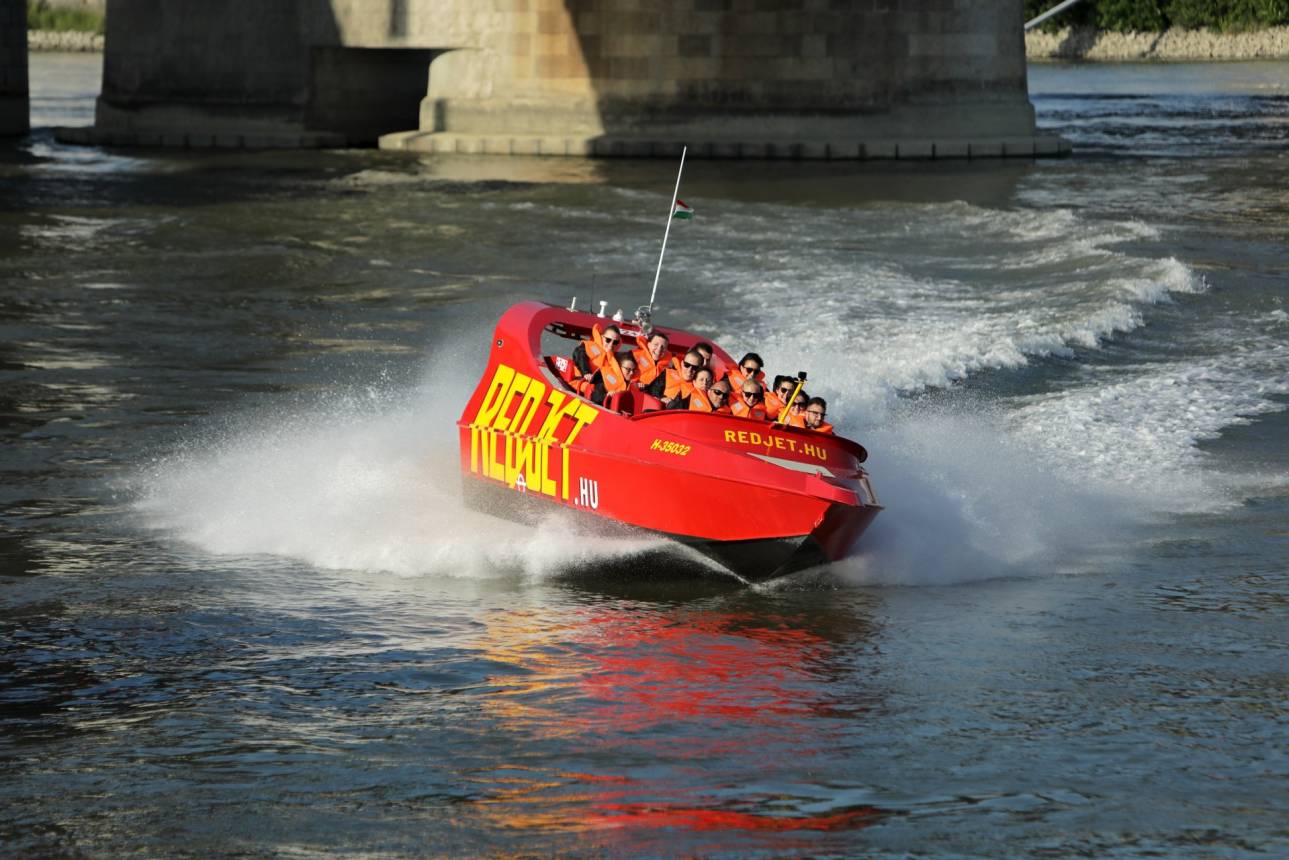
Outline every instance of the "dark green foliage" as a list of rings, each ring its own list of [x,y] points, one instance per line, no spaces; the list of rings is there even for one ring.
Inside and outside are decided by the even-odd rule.
[[[1069,26],[1094,26],[1100,29],[1124,32],[1158,32],[1173,26],[1189,29],[1208,28],[1223,31],[1247,31],[1273,26],[1289,25],[1289,0],[1086,0],[1045,23],[1041,29],[1050,32]],[[1024,0],[1025,19],[1029,20],[1057,5],[1060,0]]]
[[[28,28],[32,30],[74,31],[91,32],[100,34],[104,32],[104,16],[89,9],[69,8],[55,8],[50,6],[47,0],[27,0],[27,16]]]
[[[1123,32],[1157,32],[1167,28],[1167,23],[1164,14],[1156,0],[1097,0],[1089,5],[1095,5],[1098,28]]]

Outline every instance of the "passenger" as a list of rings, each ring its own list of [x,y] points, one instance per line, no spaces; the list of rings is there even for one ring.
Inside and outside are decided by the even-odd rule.
[[[616,392],[625,390],[636,381],[636,361],[630,353],[624,352],[616,356],[617,374],[607,363],[591,378],[592,392],[589,399],[598,405],[603,405],[607,396]]]
[[[740,361],[738,367],[730,369],[729,374],[731,385],[741,389],[746,379],[751,379],[757,382],[760,386],[764,387],[764,374],[762,370],[764,363],[760,356],[755,353],[747,353]]]
[[[704,367],[694,373],[693,390],[692,394],[686,399],[676,398],[669,407],[673,409],[689,409],[697,411],[712,411],[709,394],[714,378],[714,374],[710,368]]]
[[[639,370],[639,384],[643,387],[651,385],[656,379],[664,376],[669,360],[667,348],[670,340],[666,334],[655,331],[647,339],[642,336],[636,336],[638,348],[632,351]]]
[[[809,400],[805,411],[806,427],[811,430],[831,435],[835,432],[833,426],[825,421],[827,409],[826,401],[820,397],[814,397]]]
[[[731,414],[729,402],[731,389],[727,380],[721,380],[714,383],[708,393],[709,401],[712,407],[712,411],[718,414]]]
[[[713,370],[713,383],[722,379],[727,375],[727,369],[723,365],[718,368],[713,360],[714,348],[711,344],[705,342],[701,342],[695,345],[694,349],[703,355],[706,366]]]
[[[789,409],[787,419],[785,423],[789,426],[801,428],[805,428],[807,425],[805,413],[810,397],[804,390],[798,392],[796,398]]]
[[[608,325],[601,334],[598,324],[592,327],[591,337],[580,342],[573,352],[571,358],[580,376],[580,381],[575,381],[574,385],[579,394],[588,398],[594,389],[592,379],[606,361],[616,362],[615,353],[617,346],[621,341],[621,333],[616,325]]]
[[[741,397],[735,397],[730,405],[732,414],[738,417],[751,418],[759,420],[766,420],[767,416],[763,402],[763,390],[761,384],[753,379],[748,378],[740,389]]]
[[[694,390],[694,381],[696,373],[703,368],[702,354],[691,349],[684,357],[678,370],[674,369],[668,369],[665,376],[665,384],[663,395],[660,399],[663,405],[669,407],[676,398],[684,398],[687,402]]]
[[[777,420],[785,408],[797,381],[792,377],[784,375],[775,376],[772,390],[765,393],[765,403],[767,414],[772,420]]]

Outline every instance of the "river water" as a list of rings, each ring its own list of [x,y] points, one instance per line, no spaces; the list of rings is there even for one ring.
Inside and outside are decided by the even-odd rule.
[[[1286,303],[1289,164],[1289,64],[1034,66],[1029,79],[1041,126],[1073,141],[1075,157],[1031,163],[740,164],[690,161],[681,193],[697,217],[672,229],[659,320],[707,332],[733,352],[756,347],[776,372],[806,369],[842,430],[868,446],[874,486],[885,505],[857,561],[750,589],[716,574],[656,582],[652,541],[584,537],[557,516],[531,530],[461,510],[452,424],[478,375],[495,316],[521,297],[634,307],[648,296],[674,164],[424,157],[374,152],[274,153],[110,151],[57,144],[48,126],[91,122],[98,58],[33,54],[33,134],[0,147],[0,849],[5,856],[626,856],[1262,857],[1289,854],[1289,307]]]

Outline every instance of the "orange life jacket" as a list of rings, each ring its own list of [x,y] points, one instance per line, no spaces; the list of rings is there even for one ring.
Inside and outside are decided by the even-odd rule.
[[[789,413],[785,423],[789,426],[801,428],[807,428],[804,409],[796,414]]]
[[[699,390],[695,389],[689,400],[689,409],[693,411],[711,412],[714,411],[710,401],[705,393]]]
[[[816,432],[824,433],[830,435],[834,435],[834,426],[823,421],[818,427],[809,427],[807,424],[807,428]]]
[[[669,362],[669,354],[665,351],[660,359],[655,362],[648,348],[648,340],[641,335],[637,335],[636,340],[639,348],[631,351],[636,360],[639,373],[639,382],[645,385],[652,383],[658,375],[664,372]]]
[[[735,365],[728,369],[728,377],[730,384],[740,391],[747,378],[747,374],[743,370],[741,365]],[[757,382],[761,383],[763,389],[765,389],[765,376],[764,371],[757,371],[754,378]]]
[[[751,418],[759,420],[766,420],[767,416],[764,406],[760,403],[750,407],[741,397],[734,398],[730,404],[730,411],[735,417]]]
[[[607,393],[611,394],[626,389],[627,384],[613,351],[604,346],[600,329],[598,325],[593,326],[590,339],[582,341],[588,358],[594,371],[599,371]],[[580,380],[575,384],[578,391],[583,397],[589,397],[595,388],[591,380]]]
[[[777,419],[787,404],[775,393],[767,390],[764,394],[764,402],[767,415],[773,420]]]
[[[688,382],[683,379],[678,369],[669,368],[666,372],[666,386],[664,396],[670,399],[681,397],[691,398],[696,390],[692,382]]]

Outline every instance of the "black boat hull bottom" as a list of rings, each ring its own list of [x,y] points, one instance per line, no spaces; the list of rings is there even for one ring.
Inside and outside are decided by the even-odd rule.
[[[693,550],[741,579],[754,582],[764,581],[830,563],[830,556],[813,534],[788,537],[735,541],[714,541],[635,527],[589,513],[551,504],[542,497],[516,492],[499,484],[463,477],[463,499],[468,508],[507,520],[535,526],[557,511],[570,517],[576,522],[579,532],[606,537],[657,536]],[[677,566],[681,569],[702,573],[697,564]],[[875,515],[875,510],[866,516],[855,537]],[[649,564],[651,575],[656,567]]]

